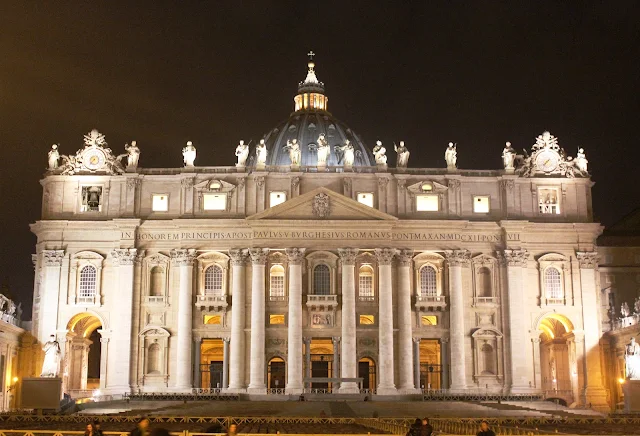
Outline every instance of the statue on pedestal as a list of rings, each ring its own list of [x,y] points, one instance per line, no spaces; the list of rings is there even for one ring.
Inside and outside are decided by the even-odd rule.
[[[457,168],[456,163],[457,165],[457,149],[455,144],[451,142],[450,142],[447,149],[446,149],[444,157],[447,164],[447,169],[451,170],[455,170]]]
[[[265,141],[264,139],[261,139],[255,150],[256,154],[256,166],[259,167],[263,167],[266,165],[267,155],[267,150],[266,146]]]
[[[300,146],[297,139],[294,138],[293,140],[288,140],[286,145],[282,148],[286,151],[288,151],[291,163],[291,166],[299,166],[301,161],[301,151]]]
[[[45,343],[42,349],[45,353],[43,365],[40,377],[57,377],[59,372],[59,366],[61,357],[61,353],[60,346],[54,335],[52,334],[49,341]]]
[[[408,160],[410,155],[410,153],[406,147],[404,141],[400,141],[400,145],[399,147],[394,144],[394,149],[397,154],[397,168],[406,168],[408,164]]]
[[[515,165],[516,151],[512,147],[510,142],[506,142],[505,147],[503,150],[502,156],[504,168],[505,170],[512,171],[515,169]]]
[[[580,171],[584,173],[587,173],[588,167],[588,161],[586,158],[583,148],[579,148],[575,159],[574,160],[576,168]]]
[[[378,140],[377,142],[376,140],[376,145],[373,149],[373,152],[376,162],[377,165],[383,165],[383,166],[387,164],[386,148],[382,145],[382,142]]]
[[[344,145],[340,146],[335,146],[335,151],[339,156],[339,161],[342,161],[344,167],[349,168],[353,166],[355,159],[355,151],[353,146],[350,141],[346,138]]]
[[[140,154],[140,150],[137,146],[137,142],[132,140],[131,145],[125,144],[124,148],[127,153],[127,168],[133,169],[137,168]]]
[[[317,166],[326,166],[329,157],[330,151],[330,147],[324,133],[321,133],[317,141],[318,145],[317,146]]]
[[[51,149],[48,153],[48,169],[50,170],[54,170],[58,168],[59,164],[58,162],[60,157],[57,144],[52,144]]]
[[[621,306],[621,311],[620,309],[621,315],[624,318],[628,317],[631,313],[628,305],[625,301]]]
[[[235,152],[235,156],[237,156],[237,162],[236,166],[243,167],[245,166],[249,155],[249,145],[245,144],[243,140],[240,140],[238,145],[236,148]]]
[[[188,141],[186,146],[182,151],[184,163],[186,167],[193,167],[196,156],[196,149],[193,145],[191,141]]]
[[[640,345],[634,340],[636,339],[632,337],[629,343],[625,347],[626,378],[632,380],[640,380]]]

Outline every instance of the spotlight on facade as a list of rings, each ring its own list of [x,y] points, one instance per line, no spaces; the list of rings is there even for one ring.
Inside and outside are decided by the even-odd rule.
[[[625,379],[621,378],[618,379],[619,384],[623,384],[625,383]]]

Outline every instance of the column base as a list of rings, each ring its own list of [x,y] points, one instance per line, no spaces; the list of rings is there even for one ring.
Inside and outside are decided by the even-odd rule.
[[[223,391],[221,392],[227,393],[238,394],[247,392],[247,388],[242,387],[236,388],[238,387],[228,387],[230,388],[223,389]]]
[[[422,394],[422,390],[414,387],[413,386],[407,387],[402,387],[402,386],[398,388],[398,392],[401,394],[409,395]]]
[[[390,386],[379,386],[376,391],[377,396],[378,395],[398,395],[399,393],[396,387],[392,385]]]
[[[301,385],[300,387],[296,386],[289,386],[285,388],[285,394],[290,395],[298,395],[303,393],[303,388]]]
[[[359,394],[360,390],[355,382],[342,382],[340,387],[337,392],[337,393],[342,394]]]
[[[588,387],[585,391],[586,406],[593,408],[597,410],[610,409],[607,399],[608,399],[608,394],[605,388],[590,388]],[[625,384],[629,383],[628,380]],[[638,386],[638,383],[634,384]],[[624,385],[623,387],[623,393],[624,391]]]
[[[258,387],[251,387],[251,386],[246,389],[247,394],[266,395],[267,391],[266,386]]]

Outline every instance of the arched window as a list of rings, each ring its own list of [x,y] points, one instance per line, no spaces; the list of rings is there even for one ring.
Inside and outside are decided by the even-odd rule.
[[[314,268],[313,277],[313,290],[315,295],[329,295],[331,290],[330,271],[328,266],[323,264],[319,264]]]
[[[476,284],[477,288],[476,291],[478,297],[492,297],[491,271],[486,267],[480,267],[476,272]]]
[[[486,343],[481,346],[481,351],[483,363],[483,367],[482,374],[490,374],[492,375],[496,374],[495,366],[494,349],[490,344]]]
[[[205,295],[221,295],[223,292],[223,272],[221,267],[217,265],[210,265],[205,271]]]
[[[563,299],[562,281],[561,274],[557,268],[553,267],[550,267],[545,270],[544,279],[544,283],[545,287],[546,295],[548,299]]]
[[[152,296],[158,296],[156,297],[164,296],[165,290],[164,273],[164,269],[159,266],[155,266],[151,269],[150,276],[150,280],[149,295]]]
[[[95,267],[90,265],[82,267],[80,274],[79,291],[79,296],[80,300],[85,302],[91,300],[95,297],[96,293],[96,289],[97,271]]]
[[[147,374],[157,374],[161,373],[160,368],[160,347],[158,343],[154,343],[149,346],[147,356]]]
[[[269,292],[270,298],[276,300],[285,298],[284,279],[285,271],[283,265],[272,265],[270,272],[270,288]]]
[[[373,300],[374,296],[373,277],[373,268],[369,265],[362,265],[359,270],[359,298],[362,300]]]
[[[436,272],[435,268],[429,265],[426,265],[421,268],[420,273],[420,296],[437,296],[437,285]]]

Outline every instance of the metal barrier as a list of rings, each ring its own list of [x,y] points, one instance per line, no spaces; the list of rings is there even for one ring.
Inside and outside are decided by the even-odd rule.
[[[125,400],[138,401],[194,401],[209,400],[232,401],[239,401],[240,397],[238,394],[221,393],[216,387],[211,389],[193,389],[193,393],[147,393],[127,394],[123,395]]]
[[[458,392],[451,392],[447,390],[423,390],[423,401],[539,401],[544,399],[544,395],[542,393],[538,394],[500,394],[484,393],[476,391]]]

